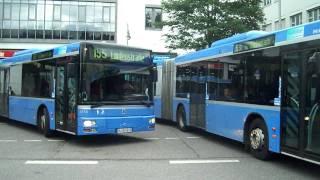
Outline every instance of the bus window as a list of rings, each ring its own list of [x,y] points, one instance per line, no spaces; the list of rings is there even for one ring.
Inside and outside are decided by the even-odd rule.
[[[86,66],[86,72],[84,75],[83,91],[82,93],[87,95],[86,100],[84,97],[83,101],[109,101],[107,102],[120,100],[123,101],[139,101],[150,100],[153,98],[149,95],[153,92],[148,90],[153,87],[147,87],[148,83],[152,80],[149,78],[150,72],[148,68],[143,68],[129,67],[118,65],[104,65],[91,63],[90,65],[89,63],[84,66]],[[120,68],[122,70],[120,73]]]
[[[208,84],[208,89],[209,99],[211,100],[232,101],[240,102],[243,101],[243,90],[244,80],[243,75],[244,77],[242,65],[240,60],[235,58],[231,61],[226,59],[225,60],[221,59],[221,61],[228,61],[226,62],[215,62],[209,63],[209,73],[207,78]]]
[[[276,57],[254,56],[248,56],[246,59],[246,89],[245,94],[246,102],[248,103],[266,105],[274,105],[274,98],[278,97],[279,93],[278,89],[279,89],[280,64],[280,60]]]
[[[16,65],[11,67],[10,68],[10,85],[9,85],[11,88],[11,95],[21,96],[22,84],[22,65]]]
[[[189,83],[190,77],[190,66],[182,65],[181,66],[177,66],[176,83],[176,97],[187,98],[187,94],[188,94],[190,90],[189,91],[189,87],[190,81]]]
[[[22,96],[33,97],[43,97],[50,98],[53,91],[53,79],[54,65],[53,61],[39,61],[41,62],[36,62],[25,64],[23,65],[22,76],[23,79],[22,84]]]

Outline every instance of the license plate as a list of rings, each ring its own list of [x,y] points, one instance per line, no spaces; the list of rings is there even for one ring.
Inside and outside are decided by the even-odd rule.
[[[132,128],[121,128],[117,129],[117,131],[118,134],[125,133],[131,133],[132,132]]]

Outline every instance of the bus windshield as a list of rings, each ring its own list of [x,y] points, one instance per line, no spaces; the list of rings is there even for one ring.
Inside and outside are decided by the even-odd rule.
[[[81,95],[82,103],[87,104],[130,104],[139,104],[149,102],[152,100],[152,90],[150,89],[152,84],[150,77],[150,67],[145,65],[138,65],[130,63],[114,63],[110,64],[94,63],[84,63],[82,71],[82,82]]]

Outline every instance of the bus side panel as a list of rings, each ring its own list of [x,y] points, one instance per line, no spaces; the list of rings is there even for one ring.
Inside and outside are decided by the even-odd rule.
[[[159,119],[163,118],[161,116],[161,105],[162,101],[161,103],[161,97],[159,96],[155,96],[154,98],[154,102],[155,116],[157,118],[161,118]]]
[[[275,152],[280,152],[280,111],[278,107],[272,107],[255,105],[235,103],[219,102],[215,101],[207,104],[206,111],[206,117],[207,131],[216,134],[238,141],[243,142],[244,125],[248,116],[253,113],[258,114],[262,116],[266,123],[269,134],[269,150]],[[274,132],[272,129],[273,127],[277,129]]]
[[[264,119],[265,120],[269,135],[269,150],[273,152],[280,153],[280,108],[276,108],[272,109],[258,109],[257,108],[256,113],[261,114]],[[275,128],[275,130],[272,129]]]
[[[50,118],[50,129],[55,129],[54,110],[54,100],[52,99],[48,99],[32,98],[24,97],[10,96],[9,99],[9,118],[15,120],[34,125],[38,124],[37,123],[37,112],[40,105],[45,105],[48,110]]]
[[[226,103],[220,102],[209,102],[211,103],[207,103],[206,110],[206,123],[207,131],[216,134],[235,140],[243,142],[243,128],[244,121],[248,114],[248,109],[236,106],[233,106]]]
[[[189,118],[190,112],[190,107],[189,109],[190,103],[189,99],[181,98],[173,98],[173,115],[172,119],[175,123],[177,121],[176,118],[177,111],[179,103],[180,104],[182,104],[185,110],[186,116],[186,121],[187,125],[191,124],[189,122],[190,116]]]

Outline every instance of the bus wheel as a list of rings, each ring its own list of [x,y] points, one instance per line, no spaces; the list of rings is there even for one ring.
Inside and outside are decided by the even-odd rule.
[[[48,137],[52,136],[53,132],[50,129],[50,122],[48,110],[46,108],[42,108],[38,114],[38,127],[41,132],[47,137]]]
[[[255,157],[262,160],[266,160],[270,159],[271,155],[271,152],[267,149],[269,148],[268,135],[267,129],[262,119],[255,119],[250,125],[248,135],[250,151],[253,155]]]
[[[186,114],[184,109],[181,105],[178,109],[177,116],[177,124],[178,128],[182,131],[187,131],[188,129],[187,125],[186,124]]]

